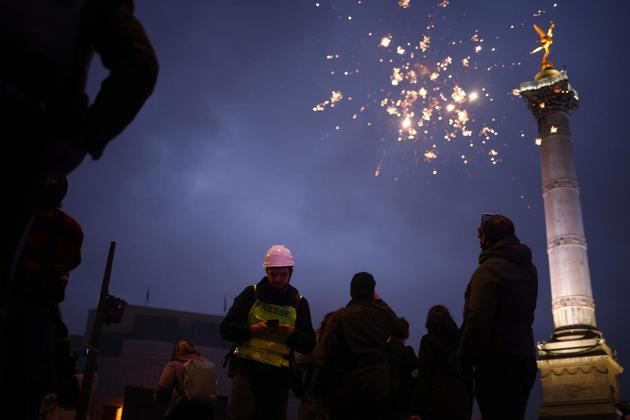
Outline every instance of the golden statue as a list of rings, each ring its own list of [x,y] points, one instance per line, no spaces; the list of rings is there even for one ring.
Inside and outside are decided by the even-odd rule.
[[[540,46],[530,52],[530,54],[534,54],[541,50],[544,50],[544,54],[541,63],[541,71],[553,68],[553,63],[547,59],[550,53],[550,47],[553,42],[553,30],[555,26],[555,22],[551,20],[550,26],[546,33],[539,27],[535,23],[533,26],[539,37]]]

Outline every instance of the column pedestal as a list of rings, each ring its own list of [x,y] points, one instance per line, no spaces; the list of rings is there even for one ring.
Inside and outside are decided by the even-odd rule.
[[[572,327],[555,332],[550,341],[538,343],[539,355],[538,366],[540,370],[543,389],[543,402],[539,410],[539,420],[567,420],[571,419],[586,420],[616,420],[616,402],[620,400],[618,376],[624,370],[615,359],[612,349],[607,345],[600,332],[591,328]]]

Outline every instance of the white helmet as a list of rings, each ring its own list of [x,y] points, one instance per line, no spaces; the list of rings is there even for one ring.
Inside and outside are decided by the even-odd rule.
[[[266,254],[263,261],[263,266],[265,269],[271,267],[294,267],[294,262],[293,257],[291,251],[283,245],[274,245],[269,248]]]

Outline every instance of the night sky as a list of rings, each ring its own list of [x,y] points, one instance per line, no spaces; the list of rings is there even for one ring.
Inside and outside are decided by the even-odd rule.
[[[410,345],[417,348],[428,309],[439,302],[448,306],[457,322],[461,322],[464,290],[477,262],[479,249],[475,231],[482,212],[503,213],[514,220],[519,238],[531,247],[540,277],[535,339],[546,340],[553,330],[536,121],[524,103],[512,90],[535,76],[541,56],[528,53],[538,45],[533,22],[546,30],[551,19],[557,21],[550,58],[558,69],[566,69],[572,86],[580,93],[580,109],[572,113],[571,124],[598,325],[624,366],[630,367],[630,341],[627,337],[630,245],[630,182],[627,85],[630,3],[626,1],[452,1],[444,9],[435,2],[412,0],[410,8],[400,8],[397,0],[330,1],[294,0],[254,1],[189,0],[185,2],[136,0],[136,10],[156,48],[162,71],[154,94],[129,128],[109,146],[100,162],[86,160],[72,175],[64,209],[82,224],[85,234],[82,265],[72,273],[62,311],[72,333],[84,333],[87,311],[96,305],[109,242],[117,241],[110,293],[142,306],[150,289],[149,306],[222,315],[225,296],[229,306],[238,292],[263,277],[262,258],[269,245],[283,243],[293,251],[296,263],[292,284],[310,301],[314,326],[325,313],[348,302],[350,277],[359,270],[374,273],[380,296],[411,323]],[[453,127],[435,117],[415,139],[398,142],[401,118],[387,114],[379,101],[397,96],[402,88],[391,84],[392,67],[405,61],[431,69],[449,55],[453,62],[434,84],[424,75],[418,86],[459,86],[480,96],[467,106],[471,136],[458,135],[448,143],[442,136]],[[430,49],[412,59],[409,54],[430,25]],[[343,91],[344,99],[321,112],[312,112],[315,105],[330,98],[332,91]],[[89,85],[92,99],[105,72],[95,59]],[[630,374],[622,375],[622,396],[630,398]],[[486,125],[496,131],[484,145],[479,131]],[[529,408],[532,414],[541,399],[538,382]],[[424,153],[435,145],[440,154],[427,163]],[[387,48],[378,45],[388,35],[393,39]],[[471,56],[469,68],[460,64],[463,57]],[[398,45],[406,49],[405,56],[395,52]],[[491,149],[498,154],[493,165]]]

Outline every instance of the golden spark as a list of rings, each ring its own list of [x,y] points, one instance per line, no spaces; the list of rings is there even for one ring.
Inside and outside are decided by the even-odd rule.
[[[433,160],[437,158],[437,151],[433,150],[428,150],[424,152],[424,157],[427,162],[431,162]]]
[[[427,35],[423,35],[423,40],[419,42],[419,47],[423,53],[427,51],[430,45],[430,37]]]

